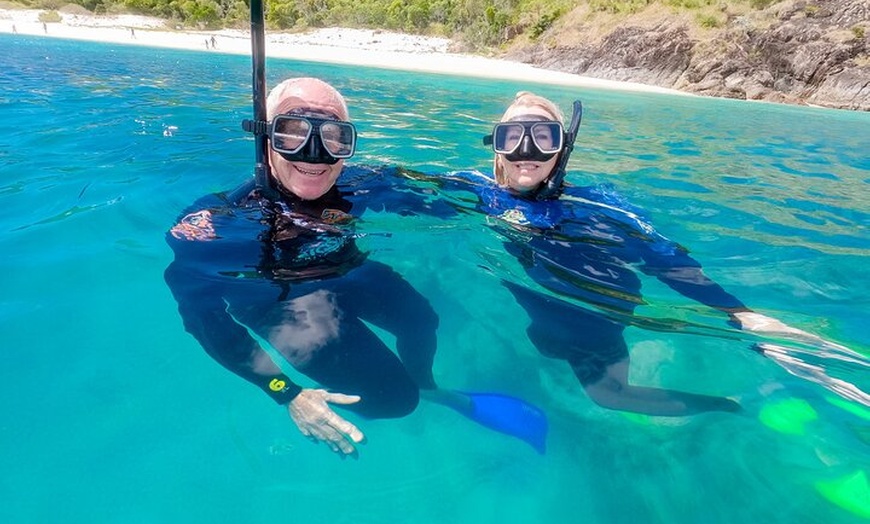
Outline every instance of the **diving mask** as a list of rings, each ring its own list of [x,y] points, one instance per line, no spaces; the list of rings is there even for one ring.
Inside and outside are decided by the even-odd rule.
[[[564,131],[560,122],[554,121],[532,120],[536,115],[524,115],[517,118],[523,120],[513,120],[496,124],[491,135],[484,137],[484,144],[492,145],[494,152],[505,156],[506,160],[513,162],[523,160],[546,162],[561,151],[564,145]]]
[[[349,158],[355,153],[356,137],[356,129],[352,123],[329,118],[324,118],[290,113],[275,116],[270,124],[268,132],[271,148],[287,160],[317,164],[335,164],[341,159]]]

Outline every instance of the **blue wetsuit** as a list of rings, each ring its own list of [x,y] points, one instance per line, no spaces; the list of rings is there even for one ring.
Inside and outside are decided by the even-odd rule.
[[[603,377],[606,367],[629,356],[622,332],[631,321],[634,309],[643,302],[638,271],[656,278],[683,295],[711,307],[730,312],[746,310],[744,304],[702,273],[700,264],[689,255],[686,249],[659,234],[609,186],[566,187],[559,199],[535,201],[499,187],[472,173],[457,173],[455,178],[474,182],[463,187],[478,194],[480,210],[497,219],[495,226],[506,238],[505,249],[520,261],[529,276],[553,294],[542,293],[509,281],[503,283],[532,318],[527,334],[542,354],[567,360],[583,385],[593,384]],[[576,303],[590,304],[594,310],[581,307]],[[575,304],[559,298],[570,298]]]
[[[186,328],[218,363],[259,387],[280,404],[290,402],[301,389],[284,373],[264,365],[264,357],[255,336],[265,341],[299,371],[331,391],[361,396],[360,402],[346,407],[368,417],[397,417],[411,412],[419,402],[419,388],[435,388],[432,373],[438,318],[428,301],[387,265],[368,259],[357,247],[353,233],[354,219],[368,207],[386,208],[404,214],[414,213],[419,201],[407,192],[397,193],[392,177],[388,182],[379,171],[346,166],[337,185],[316,201],[304,201],[286,193],[267,198],[249,182],[232,192],[205,196],[190,207],[166,239],[176,254],[164,276],[177,302]],[[364,320],[395,334],[398,357],[365,325]]]

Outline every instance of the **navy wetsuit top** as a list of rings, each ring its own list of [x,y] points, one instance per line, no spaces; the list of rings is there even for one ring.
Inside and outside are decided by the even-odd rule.
[[[417,404],[417,387],[435,387],[431,369],[435,351],[438,319],[428,301],[387,265],[368,259],[356,244],[355,220],[367,207],[405,215],[426,212],[427,200],[413,190],[397,191],[397,178],[388,171],[345,166],[337,185],[317,200],[306,201],[285,193],[268,198],[250,181],[231,193],[210,194],[191,205],[166,237],[176,256],[164,276],[175,298],[186,329],[217,362],[259,387],[278,403],[288,403],[302,389],[281,372],[265,373],[261,348],[270,346],[281,353],[298,370],[325,386],[345,394],[359,394],[364,399],[350,408],[372,417],[400,416]],[[400,361],[363,321],[369,322],[395,334]]]
[[[729,312],[746,309],[741,302],[703,274],[699,263],[688,255],[687,250],[659,234],[611,186],[567,187],[559,198],[542,201],[531,200],[498,186],[478,173],[460,172],[437,181],[443,188],[470,191],[478,196],[478,209],[491,218],[490,223],[505,239],[504,246],[521,264],[529,276],[549,294],[506,279],[502,282],[531,317],[527,332],[538,351],[547,356],[566,360],[582,384],[591,385],[604,377],[607,367],[629,357],[623,331],[628,324],[641,322],[633,316],[634,309],[643,302],[639,272],[654,276],[678,292],[703,304]],[[642,324],[659,330],[656,320],[644,319]]]
[[[556,293],[607,309],[629,313],[641,302],[641,282],[635,270],[655,277],[681,294],[706,305],[726,311],[746,309],[743,303],[700,272],[701,265],[689,255],[686,249],[661,235],[610,186],[566,187],[560,198],[543,201],[530,200],[499,187],[491,182],[481,185],[481,177],[468,173],[458,173],[459,177],[475,182],[469,188],[479,196],[481,211],[499,219],[498,230],[510,239],[505,248],[519,259],[528,273],[537,283]]]

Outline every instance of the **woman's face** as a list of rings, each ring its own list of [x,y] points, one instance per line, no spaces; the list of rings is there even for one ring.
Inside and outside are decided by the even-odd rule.
[[[504,155],[499,155],[503,170],[505,182],[509,188],[523,193],[532,191],[548,178],[555,168],[558,161],[559,155],[555,155],[550,159],[544,162],[525,159],[521,159],[513,162],[506,159]],[[540,107],[518,105],[510,108],[504,116],[502,121],[526,118],[516,118],[522,116],[539,116],[544,120],[553,120],[553,116]],[[554,137],[536,136],[540,144],[548,140],[552,141]]]

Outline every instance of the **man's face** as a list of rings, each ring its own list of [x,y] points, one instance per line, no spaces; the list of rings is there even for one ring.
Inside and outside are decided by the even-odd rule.
[[[336,182],[344,164],[344,160],[338,160],[335,164],[313,163],[290,161],[270,149],[269,155],[272,174],[282,187],[301,198],[307,200],[317,199],[329,191]],[[303,116],[342,120],[346,120],[347,116],[340,101],[333,92],[316,82],[299,82],[277,107],[276,114],[284,114],[292,111]]]

